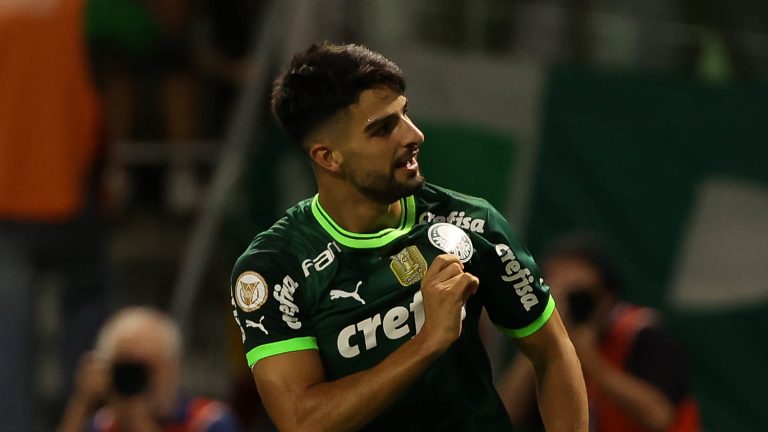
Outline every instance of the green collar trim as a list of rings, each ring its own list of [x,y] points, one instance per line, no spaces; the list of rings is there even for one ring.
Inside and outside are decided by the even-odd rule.
[[[415,224],[415,214],[416,206],[414,197],[410,196],[399,200],[402,208],[399,226],[395,228],[388,228],[375,233],[364,234],[360,233],[353,233],[346,230],[339,226],[321,206],[319,202],[318,195],[315,195],[311,204],[311,209],[314,216],[323,229],[336,241],[341,244],[348,247],[361,249],[370,248],[377,248],[385,245],[397,238],[409,232]]]

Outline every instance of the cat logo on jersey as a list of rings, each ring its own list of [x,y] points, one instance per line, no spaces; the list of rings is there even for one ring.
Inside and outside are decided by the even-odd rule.
[[[458,257],[463,264],[469,261],[474,251],[472,243],[467,233],[457,226],[446,223],[435,223],[428,229],[428,238],[431,244],[443,251],[454,255]]]
[[[245,312],[252,312],[259,308],[267,301],[268,295],[268,290],[266,282],[260,274],[255,272],[247,271],[239,276],[236,283],[235,291],[235,295],[238,306]]]
[[[426,261],[416,246],[408,246],[395,255],[391,257],[390,267],[401,285],[408,286],[420,281],[425,276],[427,269],[427,265]]]

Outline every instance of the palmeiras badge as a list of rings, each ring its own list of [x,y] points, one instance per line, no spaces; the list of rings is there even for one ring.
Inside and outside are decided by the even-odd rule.
[[[245,312],[251,312],[261,307],[268,300],[268,287],[264,278],[258,273],[250,271],[246,271],[239,276],[236,283],[235,291],[235,295],[238,306]]]
[[[408,246],[392,257],[391,258],[390,267],[401,285],[408,286],[420,281],[426,273],[428,264],[416,246]]]
[[[466,263],[472,256],[474,249],[471,241],[468,235],[460,228],[450,223],[434,223],[429,229],[427,234],[429,240],[434,246],[443,251],[454,255],[458,257],[462,263]]]

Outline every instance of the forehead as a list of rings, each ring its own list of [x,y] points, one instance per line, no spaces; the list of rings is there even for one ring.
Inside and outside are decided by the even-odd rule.
[[[360,95],[358,102],[349,106],[348,113],[353,124],[358,125],[362,125],[362,127],[384,116],[400,111],[406,102],[405,96],[387,87],[376,87],[376,88],[364,90]]]
[[[170,330],[161,326],[148,323],[131,323],[131,325],[126,325],[116,330],[112,335],[113,341],[113,350],[112,355],[117,359],[124,359],[141,360],[151,362],[161,359],[165,357],[172,352],[172,336]]]

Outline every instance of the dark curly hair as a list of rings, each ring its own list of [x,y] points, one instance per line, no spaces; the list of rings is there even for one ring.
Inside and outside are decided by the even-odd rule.
[[[288,69],[274,81],[271,104],[273,112],[290,139],[301,145],[311,131],[341,110],[358,101],[360,93],[365,90],[384,85],[401,94],[405,92],[405,80],[399,67],[389,59],[360,45],[337,45],[327,42],[314,44],[305,51],[294,56]]]

